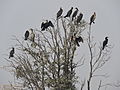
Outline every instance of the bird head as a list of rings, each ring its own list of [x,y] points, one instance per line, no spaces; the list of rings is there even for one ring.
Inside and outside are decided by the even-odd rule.
[[[108,37],[105,37],[105,39],[108,39]]]
[[[30,29],[33,33],[33,29],[31,28]]]
[[[12,50],[14,50],[14,47],[12,47]]]
[[[78,10],[77,6],[75,9]]]
[[[83,15],[80,11],[80,14],[78,15]]]
[[[73,9],[73,7],[70,8]]]
[[[62,10],[62,7],[60,7],[60,10]]]
[[[46,23],[48,23],[48,20],[46,20]]]
[[[96,12],[94,12],[94,16],[96,16]]]

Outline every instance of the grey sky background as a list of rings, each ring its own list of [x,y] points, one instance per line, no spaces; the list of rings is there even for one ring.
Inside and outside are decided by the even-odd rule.
[[[87,21],[89,21],[90,16],[92,15],[94,11],[96,12],[97,16],[95,26],[94,24],[92,28],[93,32],[93,35],[97,41],[98,43],[103,41],[105,36],[108,36],[109,38],[109,44],[111,44],[115,47],[112,50],[111,59],[108,63],[104,68],[105,72],[106,72],[110,75],[110,79],[107,81],[113,82],[120,81],[120,55],[120,29],[120,0],[0,0],[0,47],[0,66],[6,65],[7,63],[8,62],[3,58],[7,56],[4,54],[9,54],[10,49],[15,43],[16,42],[11,39],[13,38],[12,35],[18,36],[16,37],[21,38],[22,38],[24,34],[25,31],[30,28],[40,28],[40,25],[43,20],[47,19],[51,19],[55,18],[56,14],[60,7],[62,7],[64,11],[63,15],[65,15],[72,5],[74,8],[77,7],[79,8],[79,12],[82,12],[84,15],[84,19]],[[11,75],[7,71],[0,69],[0,84],[4,84],[7,83],[12,80],[13,82],[13,79]],[[113,89],[108,89],[111,90],[120,90],[120,88],[115,88]]]

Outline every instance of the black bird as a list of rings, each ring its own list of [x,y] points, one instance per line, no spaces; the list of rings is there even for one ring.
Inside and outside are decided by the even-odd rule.
[[[61,7],[60,9],[57,13],[57,19],[62,15],[63,11],[63,9]]]
[[[103,51],[106,46],[108,42],[108,37],[105,37],[105,41],[104,39],[103,44],[103,45],[102,49]]]
[[[43,22],[42,21],[41,28],[42,30],[40,31],[43,31],[49,27],[49,26],[54,27],[53,23],[51,21],[47,22],[49,21],[47,19],[45,23]]]
[[[15,53],[14,48],[13,46],[11,52],[10,50],[9,58],[14,57],[14,51]]]
[[[70,17],[70,16],[72,13],[73,7],[71,7],[71,8],[67,13],[65,17],[64,15],[64,18],[69,17]]]
[[[49,24],[48,25],[48,20],[45,21],[47,22],[42,22],[41,27],[42,30],[40,31],[43,31],[48,28]]]
[[[27,40],[29,36],[29,32],[28,29],[25,33],[25,39],[23,40]]]
[[[75,38],[75,41],[78,47],[79,45],[80,47],[79,42],[81,42],[83,43],[83,38],[80,36],[77,38]]]
[[[72,20],[73,22],[74,16],[75,18],[78,12],[78,8],[74,8],[76,9],[73,14],[72,16]]]
[[[78,17],[77,15],[77,24],[80,23],[81,19],[82,21],[83,14],[81,12]]]
[[[96,23],[94,22],[96,18],[96,13],[94,11],[94,13],[90,18],[90,26],[92,23]]]

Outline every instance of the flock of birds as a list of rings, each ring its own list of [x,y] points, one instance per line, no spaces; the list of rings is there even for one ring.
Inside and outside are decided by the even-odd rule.
[[[77,23],[78,24],[79,24],[83,17],[83,14],[81,13],[77,16],[79,10],[77,9],[79,8],[74,8],[76,9],[73,13],[73,7],[71,7],[71,8],[64,17],[65,18],[69,17],[69,19],[72,15],[72,21],[75,19]],[[24,40],[28,40],[29,35],[30,36],[29,40],[30,38],[30,41],[34,42],[35,36],[35,35],[32,28],[31,28],[29,32],[28,30],[26,31],[24,36],[25,36]],[[47,29],[49,27],[55,28],[54,27],[54,26],[52,22],[47,20],[45,21],[47,22],[42,22],[41,25],[41,31],[43,31]],[[89,24],[91,25],[92,23],[96,23],[94,22],[96,18],[96,14],[95,11],[91,17],[90,16],[90,20]],[[80,46],[78,42],[83,42],[83,40],[81,36],[77,37],[76,36],[75,41],[77,46]],[[62,16],[63,10],[61,7],[60,9],[57,13],[57,17],[56,18],[57,20],[61,18]],[[102,49],[103,51],[105,47],[106,47],[108,43],[108,37],[105,37],[105,41],[104,39]],[[15,50],[13,46],[11,52],[10,50],[9,58],[14,57]],[[73,36],[72,37],[73,39]]]
[[[77,9],[73,12],[73,7],[71,7],[71,9],[67,12],[67,14],[64,16],[65,19],[66,17],[71,17],[71,15],[72,15],[72,22],[74,19],[78,19],[76,21],[78,25],[78,23],[80,23],[81,20],[82,20],[83,17],[83,14],[81,13],[77,16],[78,12],[79,11],[77,7],[75,9]],[[90,23],[89,23],[91,25],[92,23],[96,23],[94,22],[96,18],[96,13],[94,12],[93,15],[90,17]],[[60,18],[63,12],[63,9],[61,7],[60,10],[57,12],[57,19],[59,19]],[[73,14],[72,14],[73,13]]]

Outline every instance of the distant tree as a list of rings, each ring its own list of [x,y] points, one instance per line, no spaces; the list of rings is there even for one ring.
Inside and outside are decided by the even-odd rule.
[[[17,38],[15,36],[17,43],[15,47],[15,55],[9,59],[8,60],[10,63],[12,67],[16,77],[16,79],[22,83],[24,87],[28,88],[31,90],[45,90],[46,87],[52,90],[75,90],[77,89],[75,85],[78,84],[78,77],[76,74],[76,68],[82,65],[84,65],[84,61],[85,59],[81,57],[78,57],[78,62],[75,61],[76,55],[77,52],[79,56],[79,54],[83,53],[78,53],[80,48],[80,44],[85,43],[87,44],[89,51],[85,51],[91,53],[87,56],[89,56],[88,64],[90,69],[88,72],[89,72],[88,79],[84,80],[80,85],[80,89],[78,90],[84,90],[84,87],[87,86],[87,90],[93,90],[92,86],[91,88],[92,83],[92,81],[91,83],[93,77],[97,76],[97,71],[104,66],[109,59],[110,59],[110,55],[111,47],[107,45],[103,51],[103,46],[101,45],[97,46],[97,45],[92,35],[92,30],[91,30],[93,19],[90,24],[86,21],[84,19],[80,18],[79,23],[77,19],[78,18],[74,18],[70,17],[65,18],[61,16],[61,17],[58,18],[52,21],[53,22],[47,20],[47,21],[42,23],[41,29],[32,29],[32,33],[29,29],[27,32],[29,31],[29,37],[27,34],[27,40],[22,39],[24,40],[21,41]],[[97,90],[101,90],[102,85],[102,81],[101,79],[98,87]],[[87,36],[83,34],[87,32]],[[105,75],[101,75],[99,76],[104,76],[105,78]],[[82,16],[83,18],[83,13]]]

